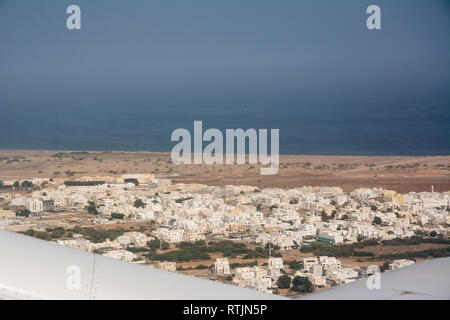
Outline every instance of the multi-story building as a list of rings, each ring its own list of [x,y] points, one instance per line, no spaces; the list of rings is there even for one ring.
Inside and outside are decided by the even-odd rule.
[[[402,259],[398,260],[394,260],[392,264],[391,262],[389,265],[389,270],[394,270],[409,266],[414,264],[415,262],[412,260],[405,259]]]
[[[112,250],[103,254],[103,256],[125,261],[130,262],[137,258],[137,255],[136,255],[131,252],[124,250]]]
[[[231,275],[231,272],[229,264],[228,258],[217,258],[215,263],[214,266],[214,270],[215,274],[220,275]]]
[[[159,262],[158,266],[159,268],[159,269],[172,272],[176,272],[176,262],[171,262],[165,261],[163,262]]]
[[[273,268],[284,269],[283,262],[282,258],[280,257],[272,257],[268,259],[268,266],[269,268]]]

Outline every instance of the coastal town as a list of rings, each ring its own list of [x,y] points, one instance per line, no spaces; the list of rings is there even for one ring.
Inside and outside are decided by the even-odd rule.
[[[204,278],[275,294],[288,295],[299,295],[348,283],[371,275],[376,272],[389,272],[425,259],[450,255],[450,192],[435,192],[432,185],[428,192],[414,192],[402,193],[380,188],[359,188],[346,192],[341,187],[307,186],[288,189],[265,188],[243,185],[213,186],[196,183],[173,183],[171,179],[160,178],[153,174],[124,174],[112,176],[85,176],[74,179],[64,178],[35,178],[0,181],[0,228],[131,263]]]

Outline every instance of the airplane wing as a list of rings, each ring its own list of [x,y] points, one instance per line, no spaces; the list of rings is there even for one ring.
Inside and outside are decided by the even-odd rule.
[[[252,300],[281,299],[282,297],[253,290],[184,275],[122,261],[62,246],[58,244],[3,230],[0,230],[0,299],[129,299],[220,300]]]
[[[369,289],[367,285],[367,279],[362,279],[354,282],[301,297],[301,299],[318,300],[377,300],[450,300],[450,258],[437,258],[417,263],[413,265],[396,270],[383,272],[379,274],[379,289]]]
[[[287,299],[278,295],[274,295],[212,281],[179,274],[145,266],[125,262],[59,245],[54,243],[7,231],[0,229],[0,299],[149,299],[190,300],[254,300]],[[381,273],[381,289],[368,290],[365,279],[345,285],[300,297],[300,299],[450,299],[450,257],[425,261],[399,270]]]

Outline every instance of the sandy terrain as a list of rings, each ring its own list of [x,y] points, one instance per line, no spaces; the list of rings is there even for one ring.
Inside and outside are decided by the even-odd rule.
[[[176,165],[172,163],[168,153],[134,152],[33,151],[23,150],[0,150],[0,180],[10,180],[35,177],[54,177],[72,179],[84,176],[118,176],[125,173],[152,173],[159,177],[171,178],[174,182],[199,183],[210,185],[250,185],[258,187],[272,187],[289,188],[307,185],[312,186],[342,186],[346,191],[361,187],[381,187],[396,190],[400,192],[419,191],[429,191],[434,184],[434,190],[440,192],[450,190],[450,156],[423,156],[419,157],[401,156],[316,156],[291,155],[280,156],[280,169],[277,175],[263,177],[259,172],[260,165]]]

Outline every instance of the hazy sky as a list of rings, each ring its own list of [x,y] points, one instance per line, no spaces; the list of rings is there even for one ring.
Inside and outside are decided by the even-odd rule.
[[[377,108],[388,110],[395,107],[413,114],[427,109],[448,120],[450,76],[450,2],[445,0],[333,1],[265,0],[180,0],[140,1],[88,0],[84,1],[46,0],[35,1],[13,0],[0,0],[0,99],[1,125],[15,131],[20,125],[20,116],[33,118],[46,110],[78,110],[101,109],[105,112],[131,112],[140,108],[149,108],[156,114],[168,107],[180,108],[199,107],[216,109],[225,108],[270,108],[275,114],[277,105],[303,109],[305,117],[320,99],[324,112],[345,112],[346,103],[356,97],[361,101],[379,102],[351,109],[361,115],[372,113],[376,118]],[[82,31],[66,30],[66,7],[77,3],[82,9]],[[382,30],[371,31],[366,28],[366,7],[377,3],[382,9]],[[419,98],[427,101],[419,109],[411,109],[399,98],[414,94],[419,88],[424,92]],[[448,136],[448,132],[441,128],[436,134]],[[383,103],[383,96],[391,97],[387,106]]]

